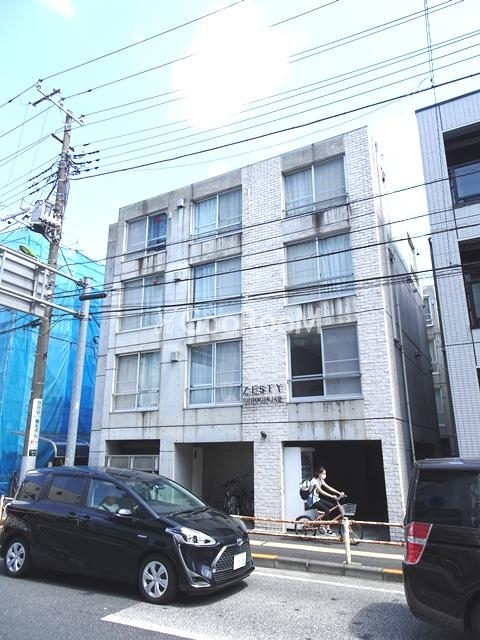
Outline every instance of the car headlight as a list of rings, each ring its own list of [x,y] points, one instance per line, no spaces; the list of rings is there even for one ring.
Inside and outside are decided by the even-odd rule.
[[[166,528],[166,532],[172,535],[179,543],[192,545],[195,546],[212,546],[216,544],[216,540],[212,537],[202,532],[185,527]]]

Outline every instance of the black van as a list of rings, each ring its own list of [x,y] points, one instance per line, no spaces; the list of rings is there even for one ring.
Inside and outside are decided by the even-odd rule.
[[[27,575],[32,566],[83,574],[136,584],[142,597],[150,603],[167,604],[181,591],[189,593],[210,592],[223,588],[247,577],[253,570],[248,534],[243,522],[209,506],[182,486],[160,475],[124,469],[80,467],[55,467],[28,472],[14,499],[7,507],[7,516],[0,537],[0,557],[4,557],[4,567],[7,575],[18,578]]]
[[[414,464],[410,483],[405,523],[405,535],[406,545],[403,566],[404,583],[407,602],[412,613],[420,619],[469,631],[475,640],[480,640],[480,459],[445,458],[441,459],[425,459]]]

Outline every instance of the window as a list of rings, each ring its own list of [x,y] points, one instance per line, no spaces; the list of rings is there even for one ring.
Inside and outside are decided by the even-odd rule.
[[[160,312],[164,301],[164,279],[163,274],[157,274],[152,276],[126,281],[123,286],[122,303],[122,315],[120,319],[120,331],[125,331],[154,326],[158,324],[161,316]]]
[[[241,368],[240,341],[229,341],[196,346],[192,346],[190,352],[190,405],[209,404],[228,404],[241,402]]]
[[[108,481],[91,479],[86,501],[86,506],[108,512],[115,512],[122,508],[133,510],[138,504],[126,491],[118,487],[114,484]]]
[[[429,326],[433,325],[433,303],[434,305],[432,298],[428,295],[423,297],[423,304],[424,314],[426,322]]]
[[[17,500],[34,502],[38,501],[40,495],[44,486],[49,476],[37,474],[33,476],[27,476],[21,486],[16,497]]]
[[[58,475],[54,475],[48,494],[48,500],[76,505],[80,504],[85,484],[85,479],[80,477]]]
[[[318,299],[349,295],[353,294],[352,276],[353,272],[349,234],[316,239],[298,244],[286,246],[287,262],[287,285],[290,302],[295,303],[300,303]]]
[[[114,398],[114,410],[154,409],[158,407],[159,399],[160,357],[160,352],[156,351],[118,356]]]
[[[459,130],[446,134],[444,138],[446,159],[448,168],[453,200],[455,204],[466,204],[470,201],[480,199],[480,127],[476,126]]]
[[[241,307],[240,297],[241,293],[241,258],[233,258],[195,267],[194,272],[194,319],[210,316],[225,315],[239,312]]]
[[[215,196],[195,203],[194,208],[194,236],[204,236],[213,235],[219,232],[225,232],[237,229],[241,226],[242,200],[241,188],[236,190],[220,193]]]
[[[136,254],[136,256],[129,255],[129,257],[135,257],[139,254],[144,256],[146,251],[158,251],[166,248],[167,219],[167,212],[162,212],[138,219],[127,223],[127,235],[126,250],[127,254]]]
[[[285,175],[284,179],[285,195],[285,208],[287,217],[297,215],[344,204],[347,198],[345,181],[344,158],[340,156],[314,165],[306,169]]]
[[[475,243],[461,243],[459,248],[467,302],[470,319],[471,328],[480,328],[480,242]]]
[[[437,350],[435,340],[434,338],[429,338],[428,341],[429,352],[432,370],[432,373],[438,373],[438,365]]]
[[[323,397],[358,397],[361,393],[359,361],[356,326],[352,325],[346,325],[326,328],[320,333],[303,333],[290,335],[291,398]]]
[[[416,494],[413,519],[419,522],[434,522],[440,524],[478,528],[480,524],[480,477],[478,471],[456,470],[452,469],[446,470],[423,469],[419,476]]]

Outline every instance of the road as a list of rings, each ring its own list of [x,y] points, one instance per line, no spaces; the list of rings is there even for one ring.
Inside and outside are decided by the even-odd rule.
[[[0,571],[0,640],[38,640],[42,638],[53,640],[239,640],[262,640],[330,638],[341,640],[462,640],[462,635],[440,628],[432,627],[413,618],[406,605],[401,584],[380,583],[349,577],[314,575],[298,572],[258,568],[247,581],[219,594],[197,598],[181,597],[176,603],[164,607],[147,604],[138,600],[135,590],[115,584],[50,573],[37,573],[30,579],[18,580],[5,577],[2,567]]]

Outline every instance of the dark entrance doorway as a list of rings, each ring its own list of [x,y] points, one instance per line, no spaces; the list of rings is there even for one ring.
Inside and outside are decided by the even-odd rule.
[[[323,465],[327,470],[327,483],[334,487],[347,493],[352,502],[357,503],[357,515],[358,519],[386,522],[388,518],[388,514],[381,441],[306,441],[285,443],[285,447],[291,446],[308,448],[313,450],[312,461],[314,470]]]

